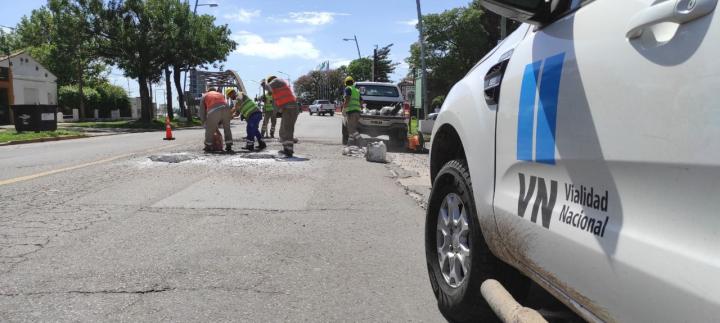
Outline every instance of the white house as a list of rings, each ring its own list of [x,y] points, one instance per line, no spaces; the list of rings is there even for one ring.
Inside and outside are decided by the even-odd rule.
[[[57,77],[22,50],[6,56],[0,56],[0,124],[8,124],[12,123],[12,115],[10,109],[11,105],[33,104],[44,105],[57,105]]]

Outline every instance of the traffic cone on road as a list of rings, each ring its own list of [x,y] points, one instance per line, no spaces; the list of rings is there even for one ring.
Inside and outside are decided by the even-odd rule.
[[[170,122],[170,121],[169,117],[166,117],[165,125],[166,127],[166,137],[162,139],[167,140],[175,140],[174,136],[173,138]]]

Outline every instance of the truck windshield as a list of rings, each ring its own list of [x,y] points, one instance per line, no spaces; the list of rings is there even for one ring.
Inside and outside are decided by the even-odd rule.
[[[397,87],[393,86],[373,85],[361,85],[357,87],[359,91],[362,96],[369,96],[390,97],[398,97],[399,93]]]

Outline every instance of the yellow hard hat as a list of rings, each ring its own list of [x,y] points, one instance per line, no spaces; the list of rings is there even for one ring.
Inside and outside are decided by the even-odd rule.
[[[344,81],[344,82],[346,85],[350,82],[354,83],[354,78],[353,80],[352,76],[347,76]]]
[[[231,94],[232,93],[237,91],[233,88],[226,88],[224,92],[226,96],[230,96]]]

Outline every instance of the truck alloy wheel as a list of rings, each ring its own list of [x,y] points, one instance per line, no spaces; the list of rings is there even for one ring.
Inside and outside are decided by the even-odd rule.
[[[520,302],[525,296],[529,285],[529,280],[512,267],[502,262],[492,254],[479,227],[469,171],[465,160],[453,160],[444,165],[434,180],[426,214],[425,239],[426,259],[431,286],[438,302],[438,306],[442,314],[451,322],[494,322],[498,319],[480,293],[480,285],[488,278],[498,279]]]
[[[442,275],[448,285],[455,288],[461,286],[470,270],[471,263],[470,259],[471,253],[469,235],[469,226],[467,216],[467,211],[460,197],[455,193],[449,193],[444,198],[438,214],[436,236],[437,234],[437,240],[436,244],[439,264]]]

